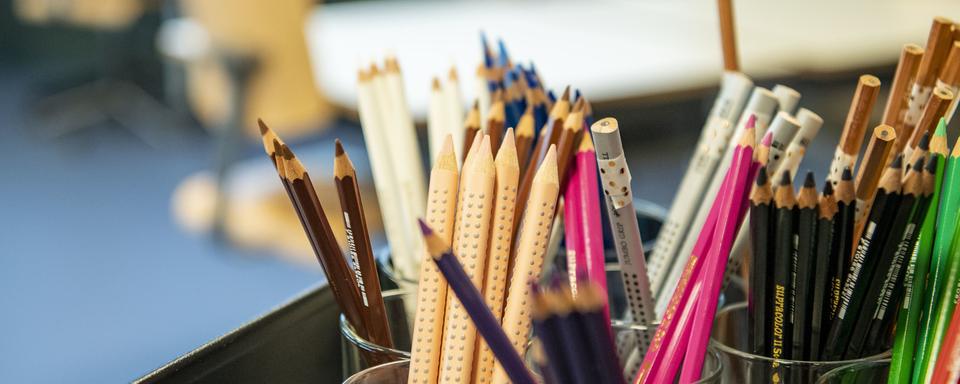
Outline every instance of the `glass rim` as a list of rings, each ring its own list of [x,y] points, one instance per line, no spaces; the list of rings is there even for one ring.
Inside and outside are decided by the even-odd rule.
[[[712,358],[715,362],[714,369],[706,375],[702,375],[700,379],[694,382],[694,384],[699,383],[706,383],[711,382],[719,378],[723,371],[723,366],[722,359],[719,353],[715,350],[707,349],[707,358],[713,357]]]
[[[710,340],[710,346],[721,352],[746,360],[770,363],[776,362],[782,365],[827,365],[840,367],[860,363],[879,361],[891,357],[891,351],[888,350],[878,354],[853,359],[826,361],[813,361],[786,359],[775,359],[770,357],[753,354],[728,345],[715,338],[712,334]],[[718,311],[716,317],[720,315],[738,310],[746,310],[748,302],[740,301],[742,302],[733,303],[722,308]]]
[[[408,359],[412,356],[410,352],[382,346],[370,341],[358,334],[354,328],[342,313],[339,314],[339,326],[341,335],[358,348],[362,350],[379,354],[384,354],[393,357],[398,357],[402,359]],[[401,297],[411,293],[403,289],[392,289],[381,292],[384,300]]]
[[[858,372],[860,370],[871,368],[881,367],[885,365],[890,365],[892,361],[891,357],[877,360],[863,361],[852,364],[848,364],[833,368],[821,375],[815,383],[828,383],[846,374]]]
[[[394,368],[406,364],[410,364],[410,359],[408,358],[403,359],[386,363],[369,367],[366,368],[346,378],[343,382],[343,384],[347,384],[355,382],[361,379],[361,377],[368,375],[373,371],[377,370]]]

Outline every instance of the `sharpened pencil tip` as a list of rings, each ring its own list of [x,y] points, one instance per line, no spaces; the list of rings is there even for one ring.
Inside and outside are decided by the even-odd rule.
[[[919,140],[918,148],[928,152],[929,149],[930,140],[930,136],[929,132],[925,132],[921,137],[920,142]]]
[[[946,134],[946,125],[945,118],[941,117],[939,121],[938,125],[935,131],[935,136],[945,136]]]
[[[791,176],[789,170],[784,172],[781,178],[779,186],[788,186],[792,184],[792,181]]]
[[[925,159],[924,157],[921,157],[913,164],[912,169],[915,172],[920,172],[922,171],[924,167]]]
[[[429,226],[422,218],[418,218],[418,222],[423,236],[429,236],[433,234],[433,230]]]
[[[808,171],[805,178],[803,186],[806,188],[815,188],[816,186],[816,182],[814,178],[814,174],[812,171]]]
[[[761,145],[768,147],[772,146],[772,137],[773,133],[772,131],[768,131],[763,137],[761,143]]]
[[[569,101],[570,95],[570,87],[571,86],[567,85],[559,100],[564,100]]]
[[[751,114],[748,119],[746,125],[746,127],[747,129],[752,128],[756,128],[756,119],[757,119],[756,115],[752,114]]]
[[[759,169],[758,174],[756,180],[756,185],[759,186],[765,185],[768,181],[769,176],[768,178],[767,170],[766,166],[763,166]]]
[[[341,156],[345,154],[345,151],[341,142],[340,139],[335,139],[335,155],[337,156]]]
[[[849,181],[853,179],[852,171],[849,167],[845,167],[843,171],[841,179],[845,181]]]
[[[269,130],[269,129],[263,121],[262,119],[258,118],[257,120],[259,128],[260,134],[262,135],[266,135],[266,134]]]
[[[931,156],[930,159],[925,168],[926,172],[933,174],[935,174],[940,159],[936,156]]]
[[[890,168],[897,169],[901,169],[903,166],[903,154],[898,154],[890,165]]]
[[[822,191],[823,196],[828,196],[833,195],[834,191],[833,186],[832,188],[832,183],[828,182],[826,182]]]

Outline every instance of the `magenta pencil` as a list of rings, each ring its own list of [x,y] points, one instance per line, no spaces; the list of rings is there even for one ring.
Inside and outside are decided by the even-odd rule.
[[[729,172],[733,174],[720,214],[721,216],[716,227],[715,240],[700,276],[703,283],[702,293],[696,303],[691,333],[680,376],[680,383],[691,383],[699,380],[712,327],[725,268],[734,239],[742,221],[741,206],[746,199],[750,175],[753,167],[753,149],[756,139],[752,127],[748,127],[741,135],[742,139],[738,146],[740,150],[736,152]]]
[[[693,282],[699,279],[699,272],[703,264],[702,259],[713,239],[714,229],[719,216],[720,208],[719,201],[715,199],[693,250],[689,256],[683,272],[672,295],[671,300],[661,319],[661,324],[656,331],[635,379],[634,383],[657,383],[653,378],[659,375],[659,371],[666,368],[664,362],[671,359],[663,346],[668,345],[664,342],[677,342],[682,341],[675,336],[681,325],[678,316],[678,309],[682,311],[693,296],[694,286]],[[725,177],[716,196],[724,196],[731,180],[729,172]]]
[[[666,359],[662,360],[660,369],[656,370],[655,374],[651,376],[653,383],[666,383],[673,382],[680,364],[683,360],[682,357],[687,348],[691,331],[690,325],[693,318],[693,312],[696,308],[695,304],[699,298],[703,284],[697,280],[691,286],[689,298],[682,310],[680,315],[677,319],[675,328],[674,337],[665,343],[664,355]]]
[[[579,224],[581,228],[581,253],[585,256],[578,259],[583,261],[588,279],[597,284],[605,292],[607,288],[605,261],[598,183],[598,172],[596,155],[592,140],[591,135],[585,134],[576,155],[577,178],[570,178],[572,184],[577,183],[579,190]],[[608,323],[610,319],[609,308],[605,303],[603,312]]]
[[[563,217],[564,228],[568,282],[574,295],[577,295],[577,274],[587,274],[586,257],[583,247],[583,227],[579,224],[582,220],[580,205],[582,204],[581,191],[577,181],[580,177],[580,163],[573,163],[570,172],[570,178],[563,193],[564,219]]]

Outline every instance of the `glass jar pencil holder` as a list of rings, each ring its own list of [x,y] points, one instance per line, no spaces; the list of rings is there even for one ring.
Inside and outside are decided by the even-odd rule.
[[[410,358],[411,330],[412,324],[409,320],[407,302],[416,300],[415,294],[409,291],[400,289],[383,291],[383,299],[392,338],[394,343],[393,347],[388,347],[372,342],[361,336],[342,314],[340,315],[339,328],[342,340],[341,344],[342,370],[344,377],[354,374],[374,365],[402,360]]]
[[[883,359],[879,360],[863,361],[836,368],[826,373],[817,380],[817,384],[865,384],[884,383],[888,381],[891,359]]]
[[[719,354],[723,366],[722,383],[740,383],[769,382],[790,384],[795,383],[813,383],[829,372],[842,367],[855,366],[862,364],[869,364],[889,357],[889,352],[857,359],[838,361],[807,361],[780,359],[776,360],[770,357],[757,355],[746,352],[748,336],[747,303],[742,302],[732,304],[718,311],[711,338],[710,348]]]

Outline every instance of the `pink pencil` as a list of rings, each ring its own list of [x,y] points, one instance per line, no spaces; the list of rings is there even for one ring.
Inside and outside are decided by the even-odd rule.
[[[567,266],[573,288],[578,276],[584,276],[607,290],[602,228],[600,221],[600,201],[598,191],[596,155],[591,136],[584,134],[579,146],[570,176],[570,180],[564,193],[565,232],[567,248]],[[609,308],[605,306],[604,314],[607,321],[610,319]]]
[[[720,207],[719,201],[715,198],[693,250],[686,263],[685,267],[661,320],[661,324],[656,331],[635,379],[634,384],[658,383],[653,378],[659,376],[657,373],[664,368],[664,363],[669,356],[662,346],[667,345],[663,342],[686,342],[682,339],[675,336],[681,325],[676,316],[678,310],[684,310],[693,296],[694,281],[698,280],[703,259],[713,238],[714,228],[719,217]],[[725,177],[717,196],[724,196],[730,181],[729,172]],[[672,369],[674,374],[677,369]]]
[[[586,269],[585,256],[583,249],[583,235],[582,228],[580,224],[582,220],[579,207],[582,203],[581,192],[578,181],[581,177],[580,164],[577,162],[572,165],[570,172],[570,179],[565,188],[563,196],[564,206],[564,216],[563,220],[564,226],[566,257],[568,280],[572,291],[576,296],[577,290],[577,279],[578,273],[585,273]]]
[[[691,332],[679,380],[680,384],[691,383],[699,380],[712,327],[725,268],[732,244],[743,218],[741,214],[741,206],[747,195],[750,174],[753,167],[753,149],[756,140],[752,124],[748,124],[747,129],[741,135],[739,156],[734,158],[730,171],[734,176],[721,210],[721,217],[716,228],[715,240],[700,277],[703,283],[703,291],[696,303]]]

